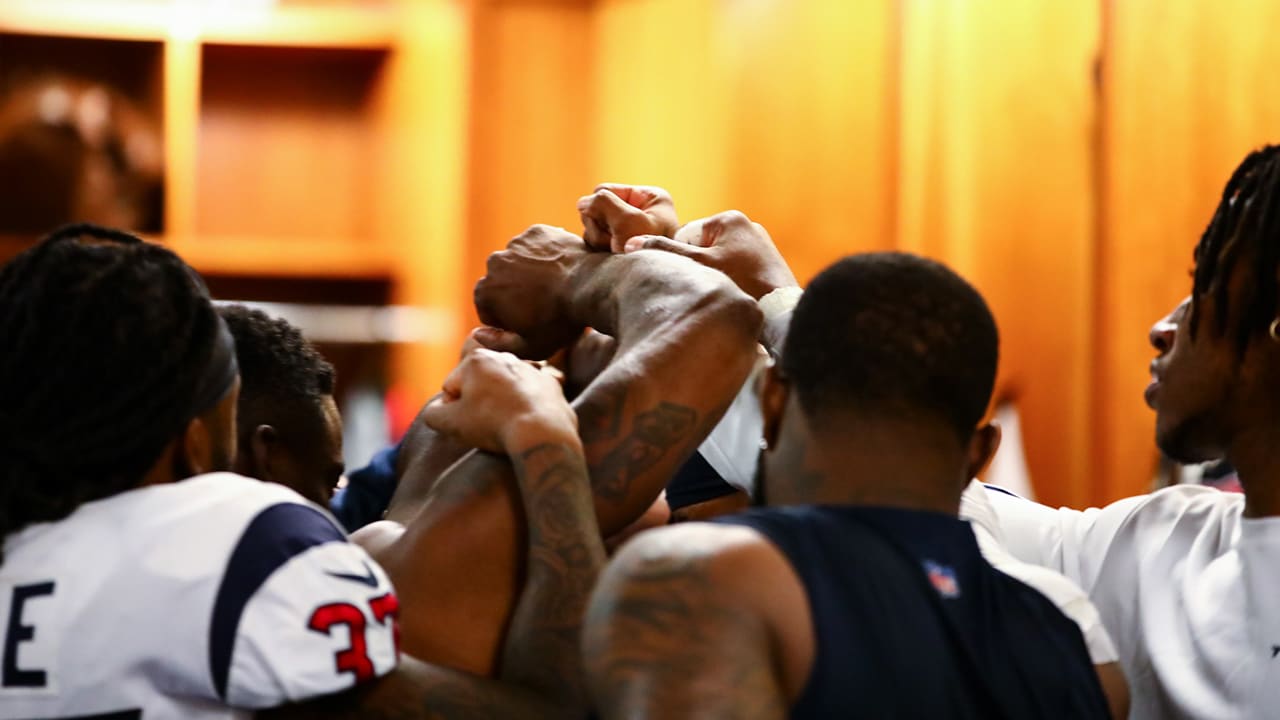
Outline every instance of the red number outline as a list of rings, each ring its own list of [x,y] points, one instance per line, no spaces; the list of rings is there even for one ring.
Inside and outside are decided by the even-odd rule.
[[[369,656],[366,634],[367,622],[365,614],[361,609],[350,603],[341,602],[319,606],[312,614],[308,623],[308,629],[330,636],[335,625],[344,625],[349,629],[350,647],[335,653],[335,665],[338,673],[353,673],[357,685],[375,677],[375,668]],[[393,629],[395,653],[399,654],[399,627],[396,621],[399,605],[397,597],[391,592],[368,601],[378,625],[386,626],[389,620]]]

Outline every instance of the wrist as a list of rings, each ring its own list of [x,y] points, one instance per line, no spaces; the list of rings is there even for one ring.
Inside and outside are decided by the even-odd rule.
[[[780,355],[788,329],[791,315],[803,294],[802,288],[796,286],[778,287],[764,295],[757,301],[764,318],[761,331],[761,343],[776,360]]]
[[[500,443],[507,455],[516,456],[538,445],[549,444],[557,444],[566,445],[581,450],[581,442],[576,428],[570,420],[573,416],[571,411],[567,412],[553,413],[531,409],[512,418],[504,424],[499,437]]]
[[[770,322],[779,317],[794,310],[803,294],[803,289],[796,285],[789,285],[773,288],[758,298],[757,303],[763,315],[766,323]]]
[[[618,255],[607,252],[593,252],[585,255],[576,262],[569,275],[563,300],[566,316],[572,324],[583,328],[590,327],[609,334],[611,330],[604,318],[610,305],[608,301],[610,292],[614,289],[611,283],[602,281],[601,274],[607,274],[606,267],[626,260],[628,256]]]

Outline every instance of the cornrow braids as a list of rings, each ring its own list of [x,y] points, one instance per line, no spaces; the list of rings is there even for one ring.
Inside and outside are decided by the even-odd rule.
[[[82,504],[135,488],[169,442],[181,433],[190,419],[190,404],[218,340],[220,324],[202,281],[176,254],[119,231],[83,224],[62,228],[16,257],[0,271],[0,334],[6,349],[0,356],[0,512],[0,539],[35,523],[61,520]]]
[[[1225,187],[1218,206],[1194,251],[1193,296],[1189,319],[1192,336],[1197,332],[1200,320],[1198,299],[1211,293],[1216,305],[1214,324],[1220,332],[1228,332],[1230,277],[1242,256],[1252,254],[1252,282],[1246,284],[1241,298],[1244,308],[1235,339],[1238,354],[1243,354],[1253,333],[1269,324],[1276,315],[1277,282],[1276,273],[1280,260],[1280,146],[1268,145],[1249,154],[1235,170]]]

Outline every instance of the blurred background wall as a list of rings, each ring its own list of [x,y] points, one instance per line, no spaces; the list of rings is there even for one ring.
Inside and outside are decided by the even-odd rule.
[[[460,338],[475,321],[469,294],[488,254],[534,221],[577,227],[574,200],[602,181],[656,184],[671,189],[684,220],[735,207],[767,226],[802,280],[850,251],[898,248],[942,258],[976,283],[994,307],[1005,341],[997,395],[1018,412],[1027,468],[1039,500],[1076,505],[1106,501],[1149,488],[1156,463],[1151,416],[1141,399],[1150,357],[1145,330],[1190,290],[1191,251],[1232,168],[1251,148],[1280,138],[1279,48],[1266,34],[1280,24],[1280,2],[1235,0],[565,0],[0,0],[0,195],[35,191],[30,160],[5,165],[4,141],[32,124],[57,128],[68,197],[60,212],[123,223],[175,248],[204,273],[219,297],[269,302],[297,313],[341,369],[346,406],[374,444],[405,422],[452,365]],[[30,241],[30,229],[0,217],[0,253],[9,256]],[[125,193],[139,208],[99,212],[94,193]]]

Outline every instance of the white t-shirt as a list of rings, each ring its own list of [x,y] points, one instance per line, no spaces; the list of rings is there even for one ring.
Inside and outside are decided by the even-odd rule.
[[[1131,718],[1202,718],[1206,720],[1280,717],[1280,518],[1243,519],[1244,496],[1203,487],[1177,486],[1091,510],[1053,509],[990,489],[987,496],[999,517],[1007,548],[1022,560],[1044,565],[1065,574],[1088,593],[1115,641],[1132,692]]]
[[[63,521],[34,525],[6,538],[0,574],[0,718],[247,718],[252,710],[334,693],[392,670],[397,663],[395,594],[384,572],[358,547],[350,543],[332,518],[288,489],[224,472],[139,489],[83,505]]]

